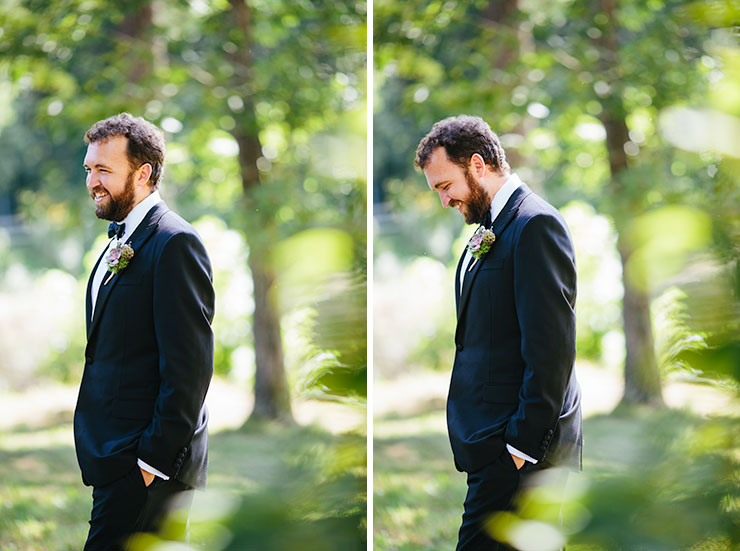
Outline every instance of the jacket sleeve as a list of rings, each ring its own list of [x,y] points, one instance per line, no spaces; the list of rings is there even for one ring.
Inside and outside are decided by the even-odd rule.
[[[514,253],[514,284],[515,306],[521,333],[521,354],[525,365],[522,385],[520,390],[518,408],[507,424],[504,438],[507,443],[539,461],[543,460],[555,432],[574,364],[576,327],[575,322],[576,273],[573,247],[565,222],[556,214],[540,214],[529,219],[521,231]]]
[[[214,311],[214,295],[210,262],[204,246],[196,234],[180,233],[172,236],[164,245],[160,256],[154,267],[153,303],[155,334],[159,355],[158,359],[160,384],[152,421],[140,438],[137,453],[140,459],[171,477],[176,476],[199,421],[200,414],[213,372],[214,339],[211,327]]]

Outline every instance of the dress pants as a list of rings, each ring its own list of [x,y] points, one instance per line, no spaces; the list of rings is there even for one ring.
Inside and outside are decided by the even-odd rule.
[[[514,551],[512,547],[502,542],[495,541],[486,526],[495,513],[514,510],[521,492],[541,484],[543,469],[539,466],[526,462],[522,469],[518,470],[509,452],[505,448],[501,455],[491,463],[474,472],[468,473],[468,490],[464,505],[464,510],[456,551]],[[551,476],[547,485],[554,485],[561,494],[561,503],[564,498],[568,472],[557,470],[547,469],[547,473],[553,473],[555,480]]]
[[[126,547],[127,539],[135,533],[144,532],[154,533],[158,532],[168,513],[178,510],[188,515],[193,498],[194,490],[174,479],[166,480],[156,477],[150,485],[146,486],[138,465],[123,477],[103,486],[93,488],[93,506],[91,515],[90,528],[84,551],[123,551]]]

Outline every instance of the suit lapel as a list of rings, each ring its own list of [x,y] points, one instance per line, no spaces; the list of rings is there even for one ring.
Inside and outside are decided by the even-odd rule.
[[[131,262],[135,262],[137,253],[139,253],[142,247],[156,229],[160,218],[169,210],[163,201],[161,201],[152,207],[127,242],[131,246],[134,251],[134,256]],[[114,275],[106,285],[105,283],[110,276],[110,272],[107,272],[100,287],[97,298],[93,318],[88,327],[88,342],[100,320],[108,298],[120,278],[118,274]]]
[[[456,310],[459,310],[460,294],[460,276],[465,256],[465,252],[464,250],[458,262],[455,278],[455,292]]]
[[[502,233],[515,217],[518,211],[519,206],[525,197],[533,192],[523,183],[514,192],[507,202],[504,208],[494,220],[491,228],[496,237],[496,241],[493,245],[492,249],[488,254],[492,254],[500,239]],[[470,271],[464,275],[462,294],[458,302],[457,315],[458,322],[456,332],[455,341],[459,342],[458,340],[461,329],[465,309],[469,300],[475,278],[486,258],[482,258],[474,265]],[[462,258],[458,267],[458,285],[457,289],[459,290],[459,276],[462,262]]]
[[[92,270],[88,281],[86,297],[86,331],[88,339],[90,334],[92,311],[92,301],[91,297],[92,293],[92,284],[99,265],[104,255],[108,249],[108,245],[100,255]]]

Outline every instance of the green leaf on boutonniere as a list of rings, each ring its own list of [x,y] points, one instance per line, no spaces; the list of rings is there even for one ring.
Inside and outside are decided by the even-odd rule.
[[[468,269],[469,272],[475,265],[491,248],[496,239],[496,237],[493,231],[482,226],[480,226],[476,231],[468,242],[467,249],[475,260]]]
[[[128,244],[122,245],[118,243],[109,250],[104,259],[108,270],[111,274],[104,283],[105,286],[112,278],[116,274],[124,270],[128,265],[134,254],[133,248]]]

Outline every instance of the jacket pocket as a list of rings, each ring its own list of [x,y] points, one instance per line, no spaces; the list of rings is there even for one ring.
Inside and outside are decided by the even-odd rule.
[[[483,264],[480,269],[482,270],[499,270],[503,268],[504,264],[504,259],[494,259],[496,260],[491,260]]]
[[[112,415],[119,418],[139,420],[148,420],[152,418],[154,410],[154,401],[150,400],[134,400],[116,399],[112,405]]]
[[[483,400],[488,403],[501,404],[514,404],[518,403],[518,397],[520,385],[516,384],[486,384],[484,388]]]
[[[125,270],[119,274],[120,278],[118,284],[120,286],[139,286],[143,285],[143,278],[140,276],[126,274]]]

